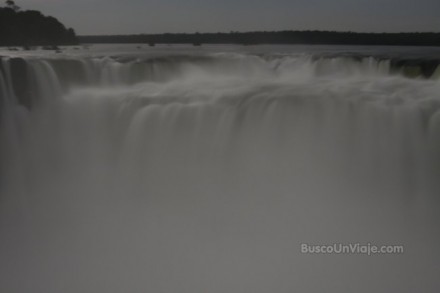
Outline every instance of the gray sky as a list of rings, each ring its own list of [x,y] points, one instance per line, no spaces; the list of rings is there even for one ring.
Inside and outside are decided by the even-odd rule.
[[[216,32],[266,30],[331,30],[375,32],[424,31],[440,31],[440,0],[221,0],[69,0],[16,0],[17,4],[25,9],[35,9],[56,17],[69,27],[73,27],[79,35],[102,34],[122,34],[178,32]]]

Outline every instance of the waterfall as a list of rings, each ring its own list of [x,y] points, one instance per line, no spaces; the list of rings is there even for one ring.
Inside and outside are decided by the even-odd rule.
[[[405,62],[385,58],[286,54],[258,55],[235,53],[213,53],[199,56],[174,54],[156,57],[1,57],[0,74],[0,292],[86,293],[91,292],[229,292],[414,292],[422,282],[425,292],[436,292],[440,284],[434,273],[440,259],[438,229],[440,157],[440,88],[438,64]],[[301,243],[329,244],[353,242],[404,245],[406,254],[368,257],[360,255],[313,256],[299,253]]]

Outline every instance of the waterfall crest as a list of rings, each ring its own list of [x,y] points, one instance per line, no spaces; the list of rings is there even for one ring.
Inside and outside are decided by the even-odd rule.
[[[0,292],[73,292],[257,292],[349,292],[414,292],[420,283],[426,284],[424,292],[435,292],[439,281],[425,272],[434,270],[440,255],[435,249],[440,243],[435,223],[438,219],[440,160],[440,88],[438,63],[396,62],[390,59],[339,57],[320,57],[305,55],[264,55],[218,53],[199,56],[174,55],[151,58],[94,57],[86,58],[1,58],[0,77]],[[342,242],[375,242],[379,244],[406,244],[406,255],[376,257],[344,256],[316,257],[299,254],[300,243],[337,243]],[[380,275],[388,277],[377,282]]]

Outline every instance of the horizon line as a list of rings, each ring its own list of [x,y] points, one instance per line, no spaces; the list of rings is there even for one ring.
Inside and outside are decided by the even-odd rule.
[[[309,30],[265,30],[243,31],[234,31],[232,30],[228,32],[223,31],[211,32],[174,32],[152,33],[135,33],[113,34],[79,34],[78,37],[116,36],[141,36],[146,35],[150,36],[161,35],[185,35],[208,34],[236,34],[259,33],[269,33],[292,32],[302,32],[336,33],[341,33],[364,34],[388,34],[392,35],[397,34],[440,34],[440,31],[411,31],[389,32],[366,32],[356,31],[322,30],[318,30],[313,29]]]

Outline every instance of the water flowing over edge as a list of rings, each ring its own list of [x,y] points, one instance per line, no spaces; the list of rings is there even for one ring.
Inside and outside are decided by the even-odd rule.
[[[0,283],[5,292],[29,292],[36,287],[45,292],[119,292],[123,290],[157,290],[173,292],[190,292],[207,289],[211,292],[240,292],[251,289],[256,292],[322,292],[342,275],[367,275],[366,281],[344,281],[350,286],[360,286],[356,292],[412,292],[423,281],[427,292],[435,292],[437,282],[419,268],[434,268],[440,255],[434,249],[439,241],[436,232],[440,169],[440,90],[438,65],[372,58],[271,55],[264,56],[224,53],[201,56],[174,55],[151,58],[2,58],[0,70],[0,172],[1,232],[5,240],[0,247],[0,256],[5,260],[0,271],[5,278]],[[307,257],[298,255],[299,243],[308,241],[319,243],[350,241],[405,243],[410,250],[405,257],[392,261],[386,258],[367,260],[358,257],[321,261],[313,265]],[[381,283],[369,272],[372,268],[391,277]],[[394,282],[399,276],[414,283]],[[344,287],[336,286],[329,291],[340,292]],[[312,282],[317,273],[321,283]]]

